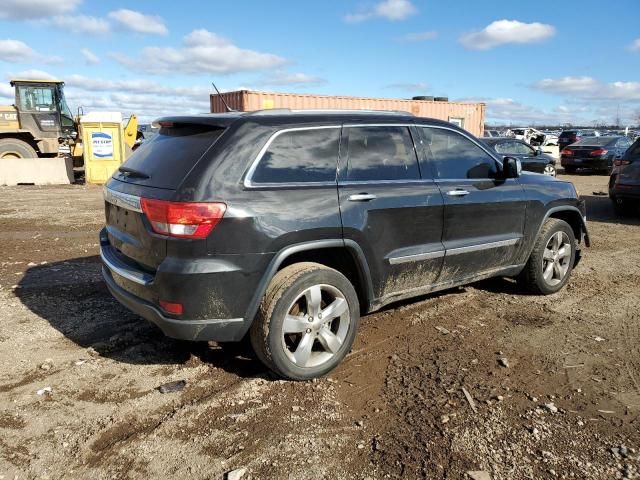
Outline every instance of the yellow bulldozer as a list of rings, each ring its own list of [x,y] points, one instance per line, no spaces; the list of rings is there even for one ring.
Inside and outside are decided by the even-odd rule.
[[[0,106],[0,159],[11,159],[73,156],[74,166],[79,167],[83,165],[82,125],[80,113],[74,117],[64,97],[64,81],[50,80],[13,79],[9,82],[15,90],[15,104],[8,106]],[[126,159],[134,148],[139,137],[137,116],[132,115],[124,129],[123,139]]]

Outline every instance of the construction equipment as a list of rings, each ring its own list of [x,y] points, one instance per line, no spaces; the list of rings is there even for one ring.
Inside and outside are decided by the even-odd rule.
[[[0,158],[29,158],[57,156],[60,150],[60,145],[69,145],[77,136],[76,122],[65,100],[63,90],[64,82],[55,80],[25,80],[15,79],[10,82],[11,86],[15,87],[15,104],[11,106],[0,106]]]
[[[83,142],[83,125],[81,113],[74,117],[65,99],[64,92],[64,82],[57,80],[39,80],[15,79],[10,81],[11,86],[15,88],[15,104],[10,106],[0,106],[0,160],[46,157],[73,157],[73,167],[79,168],[86,165]],[[122,130],[122,134],[117,136],[116,150],[123,150],[123,155],[117,155],[117,162],[122,163],[133,151],[140,136],[138,132],[138,121],[136,115],[131,115],[127,124]],[[11,163],[3,163],[5,169],[10,168]],[[24,172],[24,166],[20,164],[20,169]]]

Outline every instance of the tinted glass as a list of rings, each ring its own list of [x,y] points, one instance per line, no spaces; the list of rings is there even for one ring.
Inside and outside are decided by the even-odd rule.
[[[115,171],[114,178],[132,183],[139,183],[160,188],[175,189],[207,150],[223,132],[223,128],[199,125],[177,125],[171,128],[161,128],[158,134],[149,141],[145,141],[130,157],[123,166],[140,172],[149,176],[148,180],[133,176],[127,177]]]
[[[400,127],[387,126],[383,127],[353,127],[348,129],[348,163],[347,180],[354,181],[407,180],[420,178],[418,163],[413,144],[408,127]]]
[[[532,148],[522,143],[518,142],[510,141],[512,142],[505,142],[495,145],[495,150],[499,153],[506,155],[512,154],[513,155],[527,155],[535,153]]]
[[[340,132],[340,128],[326,128],[285,132],[280,134],[273,140],[260,161],[251,179],[253,183],[298,183],[335,181],[338,153]]]
[[[436,178],[445,179],[458,179],[491,178],[495,176],[496,166],[494,159],[472,141],[460,134],[449,130],[430,128],[424,128],[427,153],[435,168]]]
[[[513,152],[514,154],[525,155],[533,155],[535,150],[531,147],[523,143],[518,142],[514,142],[513,148]]]
[[[640,160],[640,137],[627,151],[624,158],[630,161],[636,161]]]
[[[577,136],[575,131],[564,131],[560,134],[559,138],[568,138]]]
[[[596,136],[583,139],[573,144],[573,146],[605,146],[610,144],[615,145],[617,139],[610,137],[594,137]]]

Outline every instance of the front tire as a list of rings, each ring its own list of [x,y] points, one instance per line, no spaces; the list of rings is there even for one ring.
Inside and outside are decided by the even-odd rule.
[[[555,177],[556,177],[556,169],[554,165],[552,164],[546,164],[543,173],[548,176]]]
[[[250,331],[251,343],[258,358],[272,371],[283,378],[294,380],[309,380],[326,374],[338,365],[350,350],[354,340],[360,317],[358,296],[351,282],[338,271],[316,263],[304,262],[286,267],[277,273],[271,281]]]
[[[555,293],[564,287],[569,279],[575,262],[576,248],[575,236],[573,230],[569,224],[562,220],[549,217],[545,222],[539,233],[528,261],[521,275],[521,281],[528,290],[534,293],[546,295]]]

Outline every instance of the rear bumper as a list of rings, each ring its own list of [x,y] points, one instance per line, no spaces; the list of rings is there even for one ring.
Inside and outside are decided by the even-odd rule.
[[[640,200],[640,185],[636,186],[622,185],[616,185],[609,189],[609,196],[617,199]]]
[[[608,159],[592,158],[582,158],[578,159],[567,157],[561,157],[561,166],[563,167],[570,166],[578,168],[587,168],[603,170],[608,169],[612,167],[612,163]]]
[[[111,271],[104,265],[101,273],[110,292],[118,302],[133,312],[137,314],[159,327],[166,336],[178,339],[196,341],[206,341],[210,340],[221,341],[239,341],[243,336],[248,328],[243,318],[194,320],[179,320],[166,317],[161,311],[152,304],[128,292],[116,284]]]

